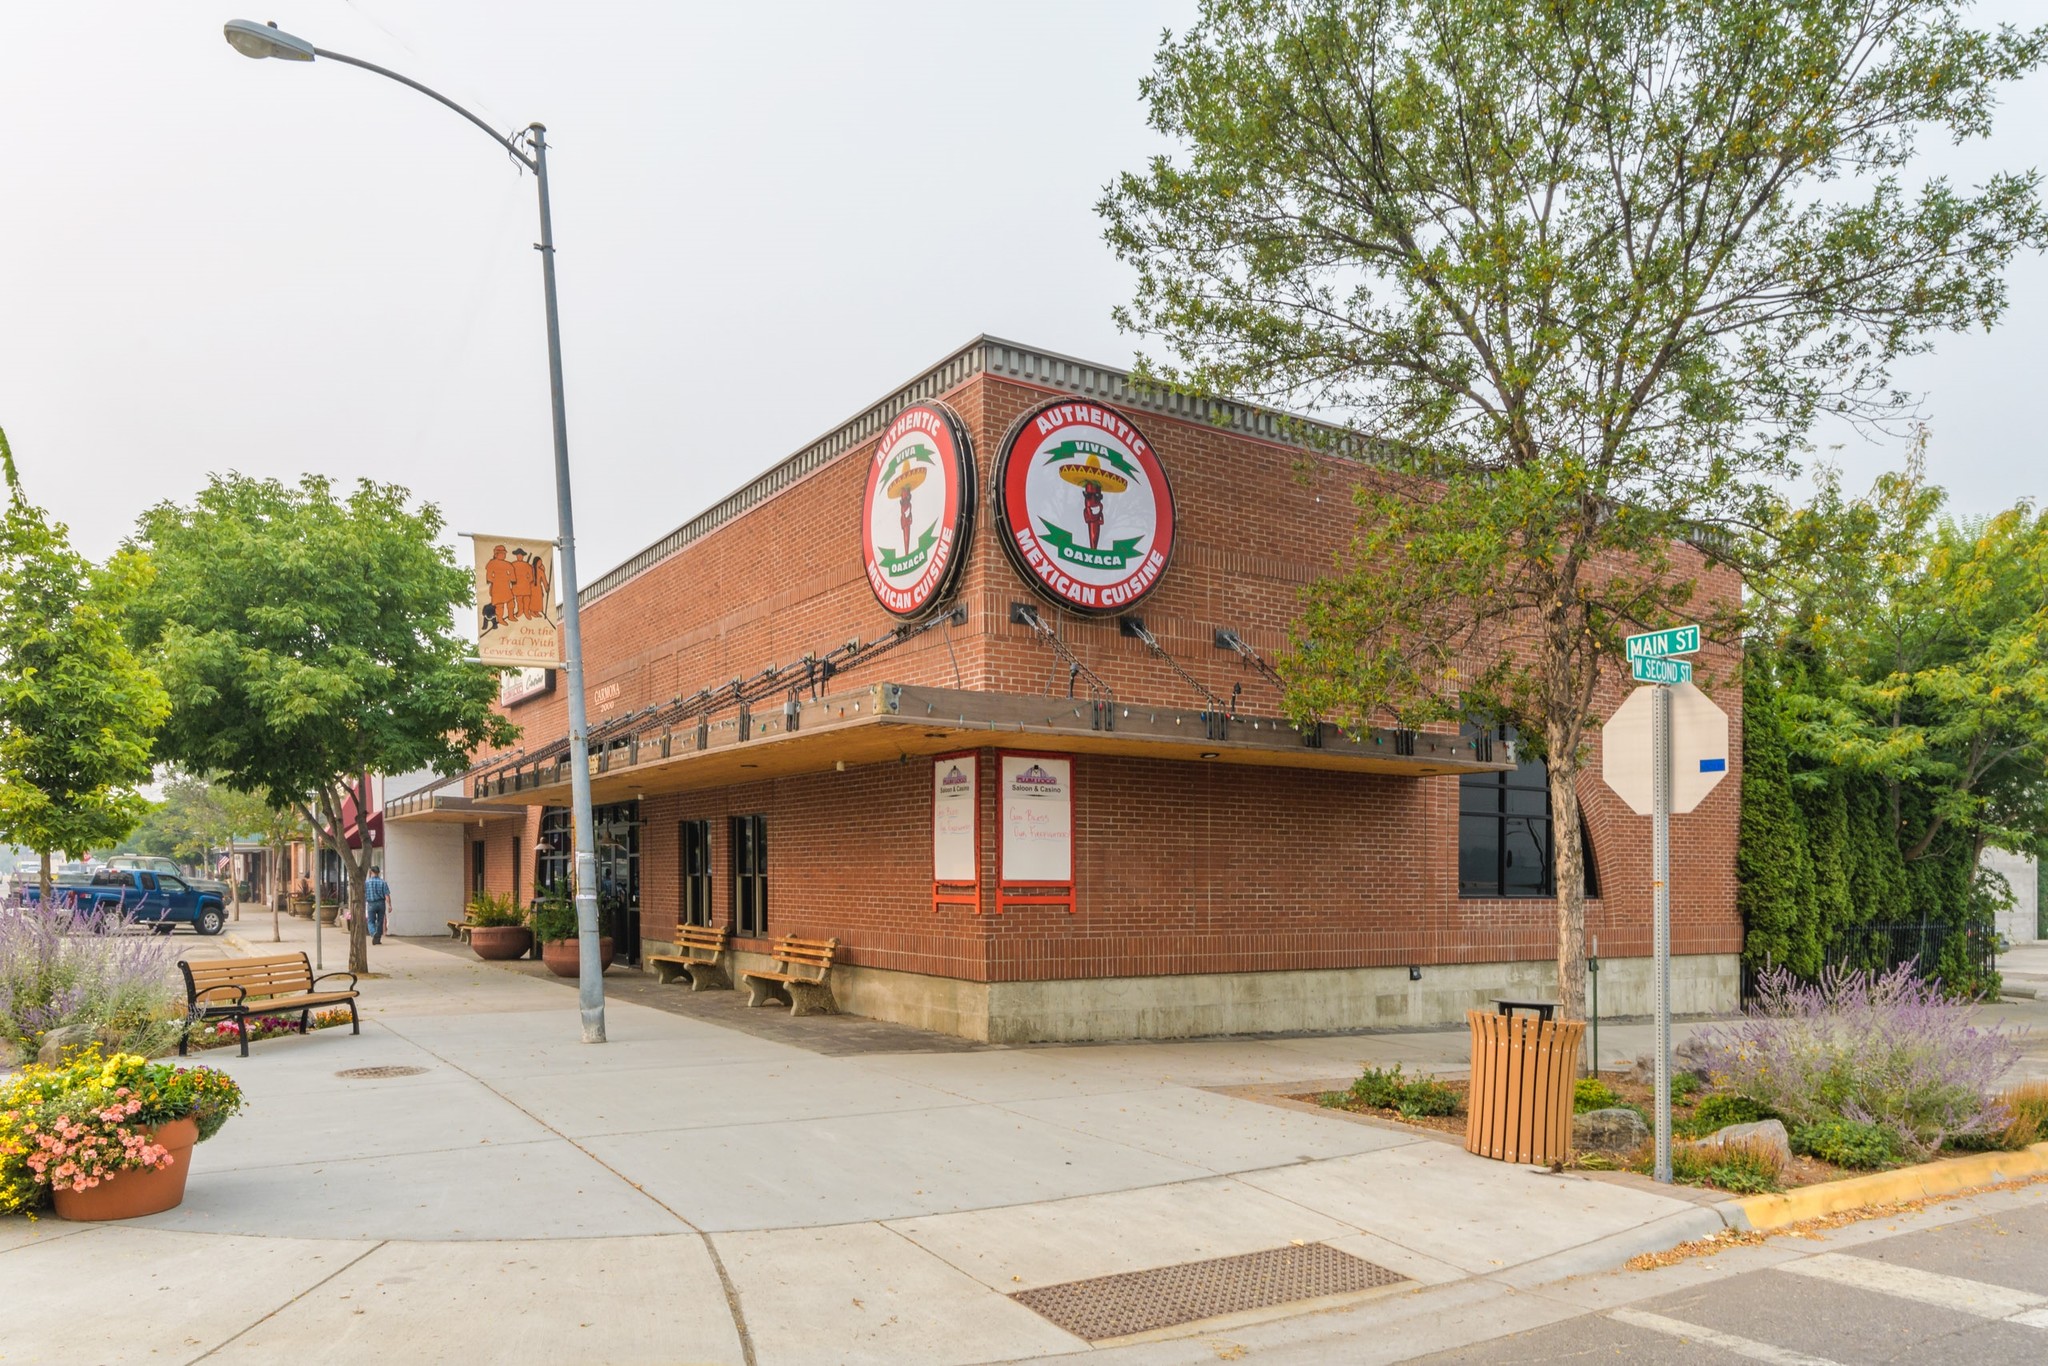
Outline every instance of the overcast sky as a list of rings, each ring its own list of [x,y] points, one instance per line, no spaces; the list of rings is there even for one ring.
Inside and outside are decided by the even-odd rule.
[[[260,19],[435,86],[501,128],[549,125],[581,568],[591,579],[982,331],[1109,363],[1128,363],[1137,344],[1109,320],[1130,281],[1102,242],[1093,206],[1107,180],[1157,150],[1136,93],[1162,28],[1185,26],[1195,0],[566,4],[510,0],[270,0],[249,12],[186,0],[6,0],[0,7],[0,114],[8,128],[0,203],[0,413],[32,497],[71,523],[80,550],[104,556],[154,501],[189,498],[212,470],[393,480],[440,504],[452,529],[550,536],[555,522],[533,185],[479,131],[413,92],[358,69],[242,59],[220,37],[225,18]],[[1926,399],[1933,471],[1964,511],[1988,511],[2044,490],[2035,424],[2048,331],[2048,264],[2028,259],[2012,276],[2012,311],[1995,335],[1949,338],[1898,377]],[[2048,79],[2013,91],[1993,143],[1934,150],[1955,178],[2037,163]],[[1841,458],[1859,487],[1901,449],[1852,438]],[[2040,0],[1998,0],[1983,17],[2039,18]]]

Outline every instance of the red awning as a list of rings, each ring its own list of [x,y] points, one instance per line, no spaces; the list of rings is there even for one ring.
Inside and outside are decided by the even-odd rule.
[[[362,848],[362,838],[356,800],[352,794],[344,797],[339,817],[345,841],[351,849]],[[367,822],[371,847],[380,848],[384,845],[383,830],[383,813],[381,809],[372,809]]]

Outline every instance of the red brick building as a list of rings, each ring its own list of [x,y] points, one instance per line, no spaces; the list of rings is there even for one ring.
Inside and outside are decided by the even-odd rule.
[[[731,925],[740,965],[760,964],[777,934],[838,938],[841,1009],[991,1040],[1081,1039],[1352,1028],[1446,1022],[1489,997],[1554,992],[1555,920],[1541,764],[1514,765],[1505,738],[1447,733],[1301,731],[1279,720],[1279,691],[1263,662],[1282,651],[1303,590],[1349,539],[1356,460],[1301,445],[1277,413],[1136,393],[1119,371],[982,337],[585,588],[582,608],[602,902],[629,958],[670,944],[679,923]],[[386,823],[449,822],[467,830],[467,885],[520,898],[565,879],[568,860],[565,706],[551,686],[507,705],[524,738],[454,786],[392,802]],[[1674,1009],[1732,1008],[1742,933],[1734,902],[1738,772],[1674,827]],[[1591,775],[1581,789],[1594,868],[1588,931],[1600,938],[1604,1012],[1648,1010],[1650,830]],[[1739,689],[1715,690],[1736,726],[1730,761],[1739,766]],[[1708,650],[1701,677],[1728,677],[1732,656]],[[1709,595],[1737,593],[1732,575],[1710,571]]]

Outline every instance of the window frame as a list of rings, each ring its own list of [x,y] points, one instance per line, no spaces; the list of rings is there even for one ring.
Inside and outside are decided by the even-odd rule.
[[[574,831],[572,807],[543,807],[534,850],[535,865],[533,890],[535,896],[572,896]]]
[[[715,925],[713,854],[710,819],[679,820],[678,827],[678,865],[680,872],[679,925],[709,928]]]
[[[1457,814],[1458,897],[1462,900],[1554,900],[1558,895],[1556,871],[1555,814],[1550,795],[1547,761],[1528,758],[1512,771],[1460,775]],[[1543,860],[1542,879],[1536,890],[1518,890],[1507,880],[1512,850],[1510,826],[1522,822],[1532,836],[1540,836]],[[1468,883],[1464,864],[1468,823],[1487,822],[1493,826],[1494,878],[1476,890]],[[1591,833],[1582,807],[1579,814],[1585,898],[1600,897],[1598,869]],[[1520,740],[1515,727],[1466,725],[1466,738],[1485,733],[1497,744],[1512,744]],[[1541,792],[1541,812],[1512,810],[1511,793]],[[1467,794],[1477,792],[1495,793],[1491,811],[1474,811]],[[1540,775],[1540,781],[1529,781],[1528,770]]]
[[[732,905],[732,932],[735,937],[766,938],[768,933],[768,890],[767,845],[765,813],[751,813],[731,816],[729,826]]]

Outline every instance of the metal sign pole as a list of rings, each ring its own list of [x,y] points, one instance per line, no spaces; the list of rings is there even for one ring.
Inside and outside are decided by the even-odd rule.
[[[1669,833],[1672,799],[1672,689],[1668,684],[1656,686],[1652,703],[1653,875],[1654,905],[1653,946],[1653,1007],[1655,1019],[1654,1113],[1655,1121],[1655,1181],[1671,1183],[1671,1124],[1670,897]]]

